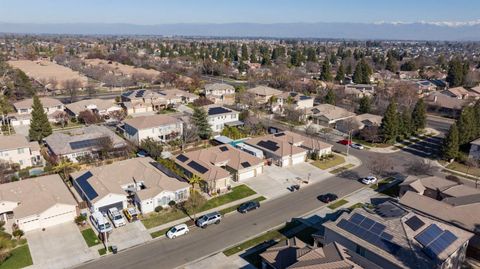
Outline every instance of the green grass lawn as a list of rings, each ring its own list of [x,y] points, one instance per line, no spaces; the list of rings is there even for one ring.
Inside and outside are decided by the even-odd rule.
[[[330,171],[331,174],[337,174],[345,171],[355,166],[352,164],[348,164],[346,165],[345,165]]]
[[[348,201],[344,199],[342,199],[337,201],[333,203],[332,202],[329,206],[328,204],[328,208],[332,209],[333,210],[338,208],[348,203]]]
[[[471,176],[475,176],[480,177],[480,168],[473,168],[475,167],[467,168],[469,167],[465,165],[458,162],[453,162],[445,166],[449,169],[451,169],[460,172],[465,173]]]
[[[0,265],[0,269],[12,269],[23,268],[32,265],[33,263],[28,245],[26,244],[12,250],[11,252],[11,256],[6,260],[2,263]]]
[[[371,143],[358,138],[352,138],[352,140],[353,142],[363,144],[361,145],[367,146],[373,148],[386,148],[392,146],[391,144],[379,143]]]
[[[245,185],[240,185],[233,188],[229,193],[222,195],[216,197],[209,200],[201,207],[196,210],[198,214],[199,213],[207,210],[212,209],[225,204],[256,194],[252,189]],[[147,229],[155,227],[187,216],[183,211],[179,210],[168,210],[157,213],[153,213],[148,216],[141,221]]]
[[[352,210],[356,208],[361,208],[365,205],[362,203],[357,203],[353,205],[348,208]]]
[[[91,247],[100,244],[100,241],[94,231],[90,228],[85,230],[84,230],[81,232],[83,237],[86,242],[88,247]]]
[[[326,160],[317,160],[312,163],[315,166],[323,170],[325,170],[338,165],[345,163],[345,158],[342,156],[335,154],[334,153],[334,157],[330,159]]]

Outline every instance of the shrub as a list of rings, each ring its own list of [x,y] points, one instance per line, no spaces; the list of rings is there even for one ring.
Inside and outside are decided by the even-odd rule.
[[[176,204],[177,203],[173,200],[172,200],[167,204],[171,207],[174,207]]]
[[[157,206],[156,208],[155,206],[155,210],[154,208],[155,212],[157,212],[158,213],[162,211],[163,209],[163,207],[161,206]]]
[[[75,220],[74,220],[77,225],[83,225],[86,220],[86,216],[84,215],[80,215],[76,217]]]
[[[4,229],[4,227],[6,223],[5,221],[0,221],[0,231],[3,231]]]
[[[12,235],[16,237],[21,238],[24,234],[23,230],[19,229],[17,229],[13,231]]]

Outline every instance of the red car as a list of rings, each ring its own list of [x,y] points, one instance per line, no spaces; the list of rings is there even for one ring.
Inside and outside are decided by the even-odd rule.
[[[341,140],[337,142],[344,145],[352,145],[352,141],[350,140]]]

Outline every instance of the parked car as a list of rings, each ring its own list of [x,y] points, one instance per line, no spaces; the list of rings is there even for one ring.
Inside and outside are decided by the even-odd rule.
[[[108,211],[108,215],[110,218],[113,224],[116,228],[126,225],[126,221],[125,219],[117,208],[113,207],[115,208],[110,208]]]
[[[136,208],[131,207],[123,210],[125,216],[129,222],[137,221],[140,214]]]
[[[368,176],[366,177],[361,179],[361,181],[363,184],[367,184],[367,185],[376,183],[377,182],[377,178],[373,176]]]
[[[260,203],[257,201],[248,201],[250,202],[246,202],[240,205],[237,210],[241,213],[247,213],[249,211],[256,209],[260,207]]]
[[[196,220],[196,224],[198,227],[205,228],[209,225],[214,224],[219,224],[221,220],[221,214],[218,212],[213,212],[202,216]]]
[[[347,140],[346,139],[338,141],[339,144],[346,145],[351,145],[352,143],[352,141],[351,140]]]
[[[327,194],[320,195],[316,198],[319,200],[324,203],[328,203],[334,201],[338,199],[338,196],[335,194],[331,193],[327,193]]]
[[[111,232],[113,228],[108,220],[101,212],[97,211],[98,212],[93,212],[90,217],[92,224],[99,233],[107,233]]]
[[[173,239],[179,236],[187,234],[189,231],[189,229],[187,225],[185,224],[180,224],[173,227],[167,232],[166,236],[171,239]]]
[[[300,185],[296,184],[292,185],[286,188],[290,191],[291,192],[292,192],[296,191],[300,189]]]
[[[354,143],[349,146],[355,149],[363,150],[364,148],[364,146],[358,143]]]

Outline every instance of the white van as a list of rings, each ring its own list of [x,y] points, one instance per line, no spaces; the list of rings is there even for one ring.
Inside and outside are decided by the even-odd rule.
[[[91,217],[90,218],[93,225],[97,230],[100,233],[107,233],[113,230],[112,226],[108,220],[102,213],[97,211],[97,212],[92,213]]]

